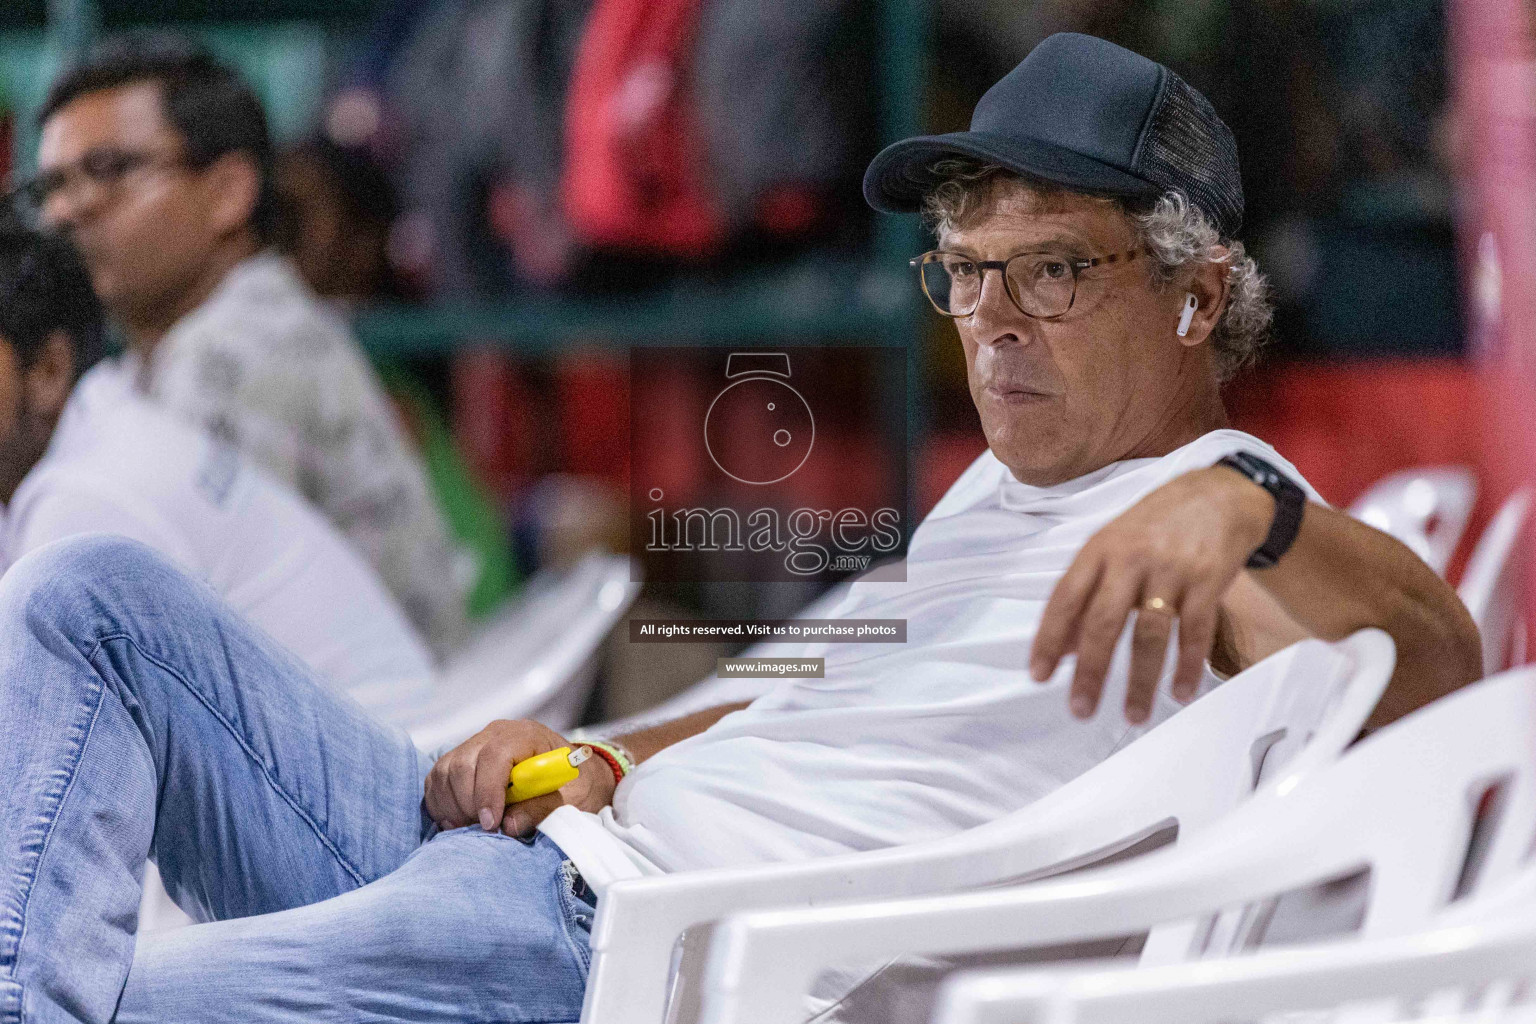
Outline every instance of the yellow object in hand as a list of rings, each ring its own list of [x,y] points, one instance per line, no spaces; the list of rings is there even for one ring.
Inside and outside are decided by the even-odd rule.
[[[591,748],[584,746],[575,749],[565,746],[524,760],[512,766],[506,798],[508,803],[519,802],[554,792],[579,777],[579,766],[591,757]]]

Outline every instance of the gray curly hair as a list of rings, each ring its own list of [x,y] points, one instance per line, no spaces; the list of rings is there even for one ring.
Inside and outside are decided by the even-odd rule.
[[[1220,380],[1224,382],[1255,361],[1267,339],[1274,311],[1268,282],[1240,240],[1222,238],[1209,218],[1191,204],[1183,192],[1171,189],[1152,201],[1130,201],[1106,197],[1087,196],[1121,209],[1134,225],[1143,246],[1153,257],[1153,285],[1163,287],[1175,280],[1189,265],[1201,262],[1226,264],[1229,289],[1227,306],[1211,338]],[[963,158],[945,158],[928,169],[937,182],[924,196],[923,218],[941,237],[989,208],[995,200],[994,190],[999,181],[1018,181],[1041,193],[1066,193],[1061,187],[1017,174],[1001,166]]]

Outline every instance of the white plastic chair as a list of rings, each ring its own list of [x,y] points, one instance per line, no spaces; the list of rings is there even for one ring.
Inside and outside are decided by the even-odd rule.
[[[1472,552],[1458,588],[1458,593],[1479,629],[1482,638],[1484,673],[1489,674],[1526,662],[1526,636],[1524,613],[1524,588],[1528,559],[1521,542],[1531,502],[1531,491],[1521,489],[1507,500],[1485,529]]]
[[[1449,901],[1461,876],[1476,808],[1487,785],[1503,782],[1497,815],[1471,891],[1510,879],[1528,851],[1536,820],[1536,670],[1524,668],[1468,686],[1366,738],[1338,761],[1307,774],[1285,774],[1212,828],[1173,849],[1156,851],[1130,862],[1021,886],[888,902],[759,912],[731,918],[717,928],[707,965],[703,1020],[710,1024],[795,1021],[814,978],[826,968],[911,954],[948,955],[1017,950],[1136,934],[1159,924],[1269,901],[1279,894],[1369,869],[1369,893],[1360,934],[1368,938],[1418,929]],[[1227,953],[1250,937],[1243,933],[1229,945],[1183,950],[1181,958]]]
[[[435,681],[429,703],[401,722],[420,749],[437,750],[459,743],[495,719],[534,718],[560,732],[576,722],[594,683],[595,659],[602,640],[636,597],[641,585],[632,582],[627,557],[592,553],[562,575],[541,574],[533,579],[514,603],[499,613]]]
[[[1465,531],[1477,494],[1476,477],[1469,468],[1455,466],[1424,467],[1392,474],[1379,481],[1349,507],[1349,515],[1404,542],[1442,577]]]
[[[1518,977],[1536,982],[1536,860],[1530,860],[1504,883],[1494,881],[1439,913],[1425,931],[1374,939],[1349,939],[1290,948],[1264,949],[1249,956],[1143,967],[1104,963],[1054,969],[1018,967],[960,971],[939,986],[932,1024],[1031,1024],[1121,1020],[1144,1024],[1176,1019],[1179,1024],[1257,1019],[1275,1012],[1325,1011],[1339,1004],[1384,996],[1413,1000],[1442,988],[1477,986],[1516,979],[1515,965],[1533,972]],[[1444,1000],[1437,1001],[1436,1012],[1451,1009]],[[1451,999],[1463,1009],[1465,1000]]]
[[[1386,634],[1372,628],[1333,645],[1315,640],[1300,642],[1248,669],[1063,787],[1012,815],[945,840],[792,864],[695,872],[616,883],[601,898],[591,940],[593,956],[582,1020],[594,1024],[663,1021],[675,946],[687,929],[750,908],[803,906],[995,885],[1096,862],[1133,847],[1176,824],[1181,840],[1229,811],[1251,793],[1260,775],[1287,764],[1296,773],[1332,759],[1354,739],[1384,689],[1394,664],[1393,644]]]
[[[1338,1011],[1349,1004],[1378,999],[1386,1004],[1367,1016],[1372,1021],[1413,1019],[1412,1005],[1430,999],[1437,1016],[1484,1009],[1481,989],[1525,985],[1536,984],[1536,907],[1526,905],[1502,918],[1367,941],[1337,942],[1273,950],[1211,962],[1143,968],[1108,967],[1051,971],[1004,970],[965,972],[948,979],[940,989],[932,1021],[936,1024],[1230,1024],[1261,1020],[1278,1013]]]

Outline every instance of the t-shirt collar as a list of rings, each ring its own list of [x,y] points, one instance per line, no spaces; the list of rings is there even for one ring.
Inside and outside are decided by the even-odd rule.
[[[1026,484],[1017,480],[1009,470],[1002,474],[999,489],[999,503],[1003,508],[1026,513],[1048,512],[1068,501],[1138,469],[1159,462],[1158,458],[1139,458],[1112,463],[1076,478],[1061,483],[1043,487]]]

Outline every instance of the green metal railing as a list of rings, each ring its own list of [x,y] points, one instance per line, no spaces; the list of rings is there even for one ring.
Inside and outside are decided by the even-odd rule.
[[[912,325],[911,283],[907,273],[896,273],[871,261],[804,260],[779,270],[758,270],[734,280],[707,286],[684,284],[616,298],[535,297],[503,301],[376,306],[359,311],[354,323],[372,353],[394,355],[437,352],[454,349],[465,339],[532,354],[586,347],[606,348],[656,344],[836,343],[849,341],[904,346]]]

